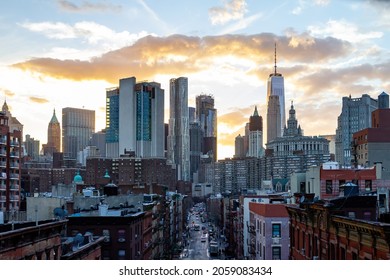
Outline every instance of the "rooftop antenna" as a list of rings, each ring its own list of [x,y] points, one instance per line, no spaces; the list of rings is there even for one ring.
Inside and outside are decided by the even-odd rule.
[[[277,72],[277,56],[276,41],[275,43],[275,47],[274,62],[275,62],[274,69],[274,73],[276,76]]]

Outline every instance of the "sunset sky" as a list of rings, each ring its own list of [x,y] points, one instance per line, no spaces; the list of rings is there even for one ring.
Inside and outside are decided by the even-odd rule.
[[[360,97],[364,92],[375,98],[383,91],[390,92],[390,1],[317,0],[311,1],[210,0],[206,1],[152,0],[130,0],[126,1],[90,0],[27,0],[23,1],[8,1],[2,4],[0,15],[0,85],[1,103],[6,99],[12,113],[24,126],[24,132],[44,144],[47,142],[47,127],[55,108],[60,122],[62,108],[69,107],[91,109],[96,111],[96,131],[105,127],[105,89],[119,84],[121,78],[135,76],[138,81],[146,80],[159,82],[165,90],[166,123],[168,121],[169,79],[184,76],[189,78],[189,106],[195,106],[195,97],[200,94],[212,94],[215,98],[215,106],[218,110],[218,158],[232,157],[234,153],[234,138],[244,132],[244,127],[256,104],[266,126],[266,81],[273,70],[275,41],[278,49],[278,70],[285,78],[286,112],[293,100],[299,123],[307,136],[335,134],[342,96]]]

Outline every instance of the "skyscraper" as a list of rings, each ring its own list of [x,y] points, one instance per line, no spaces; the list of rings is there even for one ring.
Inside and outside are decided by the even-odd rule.
[[[26,134],[24,143],[25,153],[28,156],[29,160],[35,161],[39,160],[40,145],[40,141],[33,138],[28,134]]]
[[[92,135],[95,130],[95,110],[89,110],[85,109],[71,108],[67,107],[62,109],[62,150],[64,154],[64,157],[71,159],[77,159],[78,152],[82,150],[89,145],[89,141]]]
[[[338,125],[336,131],[336,155],[335,153],[336,160],[340,165],[345,166],[351,165],[352,156],[351,153],[351,145],[353,138],[353,133],[371,127],[371,113],[378,108],[378,100],[371,98],[368,94],[363,94],[361,98],[342,97],[342,111],[338,118]]]
[[[257,107],[256,105],[255,108],[254,112],[252,116],[250,116],[249,127],[249,149],[248,156],[251,157],[260,157],[262,156],[264,152],[263,143],[263,122],[262,117],[258,114]]]
[[[113,87],[115,88],[110,88],[106,90],[106,135],[105,133],[106,141],[106,156],[110,158],[115,158],[119,157],[119,87]]]
[[[203,154],[207,154],[212,157],[213,161],[217,161],[217,111],[214,107],[214,100],[213,96],[203,94],[196,97],[196,117],[200,125],[201,129],[203,133],[203,144],[202,146],[203,150]]]
[[[136,83],[135,77],[120,79],[119,94],[119,154],[123,154],[127,151],[134,151],[136,156],[144,158],[153,157],[164,157],[164,91],[159,83],[153,82],[146,82]]]
[[[281,137],[281,127],[279,126],[280,120],[280,109],[279,96],[275,95],[272,95],[268,97],[267,113],[267,143],[268,143],[275,139],[279,137]]]
[[[285,101],[284,82],[284,78],[281,74],[277,72],[276,57],[276,43],[275,45],[275,58],[274,73],[270,73],[267,84],[267,93],[268,111],[270,111],[270,106],[274,107],[273,108],[272,113],[268,114],[267,112],[267,143],[277,137],[283,136],[281,134],[286,124],[285,109]],[[272,96],[278,96],[278,104],[276,104],[277,100],[270,97]],[[277,106],[279,106],[279,112],[275,116],[276,112],[275,111]]]
[[[188,77],[180,77],[178,78],[174,78],[170,80],[170,113],[168,139],[168,162],[176,167],[178,180],[190,181],[190,157],[189,122],[188,97]]]
[[[244,137],[239,134],[235,139],[235,151],[234,158],[242,158],[246,157],[246,152],[244,146]]]
[[[55,110],[54,108],[52,117],[48,125],[48,129],[47,144],[43,145],[44,154],[46,155],[50,155],[52,156],[54,152],[60,152],[61,150],[61,127],[59,122],[56,116]]]

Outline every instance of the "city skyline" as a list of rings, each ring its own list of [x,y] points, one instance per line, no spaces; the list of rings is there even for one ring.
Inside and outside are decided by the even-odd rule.
[[[386,76],[390,67],[388,34],[390,30],[388,10],[390,5],[387,1],[275,1],[263,3],[239,0],[225,1],[219,0],[196,3],[145,1],[140,0],[125,4],[120,1],[26,1],[22,10],[17,3],[10,2],[4,5],[0,31],[2,35],[0,74],[0,91],[14,116],[24,125],[23,132],[45,144],[47,137],[47,127],[54,109],[58,112],[67,107],[96,110],[96,131],[105,128],[106,89],[117,85],[119,79],[134,76],[140,81],[147,80],[161,83],[161,88],[168,92],[170,78],[188,77],[189,106],[194,106],[196,95],[211,94],[215,97],[215,107],[218,111],[218,155],[219,159],[234,156],[234,141],[236,136],[244,133],[245,124],[256,106],[265,123],[266,111],[267,79],[274,70],[274,45],[277,44],[277,71],[283,75],[285,84],[285,103],[289,104],[293,100],[298,112],[298,117],[307,135],[335,134],[338,116],[341,112],[342,96],[360,97],[363,93],[375,98],[383,91],[388,92],[390,84]],[[169,123],[169,98],[165,94],[165,123]]]

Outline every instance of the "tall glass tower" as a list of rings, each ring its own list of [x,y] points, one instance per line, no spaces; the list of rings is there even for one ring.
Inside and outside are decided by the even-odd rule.
[[[120,80],[119,93],[119,153],[123,154],[127,151],[133,151],[137,157],[164,157],[164,92],[159,83],[151,82],[146,82],[136,83],[135,77],[130,78],[125,78]]]
[[[62,109],[62,150],[65,157],[72,159],[77,159],[78,152],[82,150],[89,145],[89,141],[91,137],[93,132],[95,132],[95,110],[89,110],[85,109],[71,108],[67,107]]]
[[[189,124],[188,94],[188,77],[180,77],[178,78],[174,78],[170,80],[170,107],[169,130],[167,139],[168,143],[168,160],[172,165],[176,166],[178,180],[190,181],[190,147]]]
[[[285,99],[284,82],[284,78],[281,74],[277,72],[276,57],[276,43],[275,45],[275,58],[274,73],[270,73],[267,84],[267,103],[268,111],[271,104],[270,96],[278,96],[279,100],[279,114],[280,116],[278,121],[275,121],[274,116],[267,114],[267,143],[278,137],[282,136],[281,134],[286,124],[285,109]],[[268,133],[270,132],[272,133],[269,136]],[[276,104],[272,104],[273,107]],[[275,100],[271,101],[274,102]]]
[[[203,141],[202,145],[203,153],[209,155],[215,162],[217,159],[217,111],[214,107],[214,100],[213,96],[203,94],[196,97],[196,117],[200,125],[201,129],[203,133]]]
[[[106,90],[106,135],[105,133],[106,141],[106,156],[112,158],[119,157],[119,87],[113,87],[115,88],[110,88]]]

